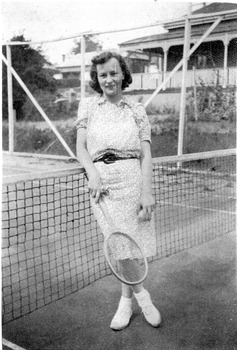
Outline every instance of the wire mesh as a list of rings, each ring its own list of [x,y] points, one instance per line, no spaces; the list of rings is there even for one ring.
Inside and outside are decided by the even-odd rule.
[[[108,274],[108,269],[104,262],[104,257],[101,250],[102,236],[98,233],[98,229],[90,208],[89,196],[85,189],[83,174],[78,175],[70,175],[59,178],[51,178],[15,183],[3,187],[2,237],[3,295],[3,307],[4,321],[8,321],[19,317],[72,293],[81,288]]]
[[[102,248],[103,237],[98,227],[90,207],[90,201],[83,173],[74,169],[67,173],[56,172],[39,179],[37,174],[28,175],[28,179],[4,184],[2,195],[2,299],[3,323],[9,322],[66,296],[111,273],[105,261]],[[151,260],[159,259],[202,243],[233,230],[235,226],[235,152],[230,150],[210,155],[208,159],[206,153],[190,158],[171,157],[167,159],[154,159],[153,187],[156,204],[155,218],[157,237],[157,253]]]
[[[190,161],[184,161],[181,168],[180,163],[168,162],[165,164],[156,164],[154,168],[153,185],[157,205],[155,214],[157,231],[157,254],[153,259],[161,258],[208,241],[218,236],[234,230],[236,221],[235,214],[235,156],[228,157],[214,157],[206,159],[201,159],[197,158]]]
[[[198,47],[192,54],[188,61],[188,69],[185,80],[187,89],[186,98],[186,110],[183,154],[231,148],[236,147],[236,81],[236,64],[237,40],[235,33],[236,19],[227,20],[223,19],[214,30]],[[50,81],[51,87],[38,85],[41,81],[31,60],[32,54],[38,51],[26,42],[25,46],[11,46],[13,67],[26,84],[50,119],[57,126],[58,130],[71,149],[75,154],[76,142],[76,130],[72,126],[77,114],[78,103],[81,99],[81,58],[79,41],[71,43],[71,53],[64,57],[58,57],[56,67],[42,67],[42,77],[47,72],[51,77]],[[132,40],[132,50],[128,42],[122,40],[118,50],[122,53],[132,73],[133,83],[123,92],[133,99],[145,103],[158,86],[160,86],[183,57],[184,28],[170,28],[166,38],[156,32],[146,36],[146,40],[138,36],[132,31],[128,34],[136,35]],[[177,154],[180,103],[182,80],[182,67],[169,79],[165,86],[146,108],[151,123],[154,143],[159,143],[159,147],[153,147],[153,157]],[[13,97],[17,123],[15,123],[15,151],[46,154],[69,155],[38,112],[36,108],[13,78]],[[100,51],[103,34],[95,35],[86,38],[87,45],[94,43],[90,48],[91,52],[85,52],[86,67],[85,68],[86,86],[85,97],[91,96],[94,92],[89,86],[89,71],[92,57]],[[9,149],[8,131],[7,84],[6,67],[4,63],[3,68],[3,128],[3,150]],[[207,31],[212,23],[207,23],[200,25],[193,23],[191,33],[191,47]],[[45,53],[55,52],[62,42],[46,42],[42,48]],[[28,51],[29,55],[22,66],[16,67]],[[61,74],[56,74],[52,68],[57,68]],[[109,42],[114,34],[109,33],[108,38]],[[141,35],[147,35],[144,30]],[[166,145],[165,139],[169,140]],[[22,137],[27,133],[27,137]]]

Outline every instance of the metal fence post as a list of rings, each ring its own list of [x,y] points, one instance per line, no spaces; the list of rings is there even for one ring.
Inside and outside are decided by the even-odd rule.
[[[4,55],[2,53],[2,59],[9,69],[9,66],[12,73],[14,77],[23,89],[30,99],[42,116],[46,121],[54,133],[72,158],[76,158],[74,154],[70,148],[57,130],[56,128],[41,107],[34,97],[16,72],[13,67],[11,67],[8,62]]]
[[[182,79],[181,96],[180,115],[179,124],[178,145],[178,155],[182,155],[183,153],[183,144],[185,125],[185,119],[186,95],[186,79],[188,64],[188,56],[190,45],[190,41],[191,25],[189,17],[191,13],[191,10],[192,6],[189,2],[188,7],[188,15],[185,21],[185,32],[184,37],[183,58],[183,62]],[[180,166],[180,164],[177,165]]]
[[[11,63],[12,65],[11,58],[11,49],[10,45],[6,45],[7,61],[8,61],[7,72],[7,76],[8,96],[8,116],[9,136],[9,153],[13,153],[14,151],[14,121],[13,102],[13,89],[12,80]]]
[[[81,98],[82,100],[85,96],[85,37],[83,34],[81,37]]]

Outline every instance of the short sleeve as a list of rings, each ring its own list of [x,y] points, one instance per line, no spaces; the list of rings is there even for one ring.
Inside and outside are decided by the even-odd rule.
[[[140,141],[147,141],[151,142],[151,128],[149,120],[144,106],[143,105],[139,103],[138,105],[137,103],[135,110],[136,118],[136,122],[138,126],[139,130],[139,133]]]
[[[75,122],[73,123],[74,125],[77,129],[82,128],[87,128],[88,118],[89,113],[88,108],[88,99],[84,99],[80,101],[77,114],[77,118]]]

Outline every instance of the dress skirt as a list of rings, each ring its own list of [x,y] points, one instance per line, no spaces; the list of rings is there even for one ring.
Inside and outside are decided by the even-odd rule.
[[[140,160],[138,159],[126,159],[117,161],[111,164],[106,164],[103,162],[98,162],[94,163],[100,175],[103,184],[109,191],[108,195],[104,195],[104,200],[116,227],[121,231],[135,238],[142,246],[146,256],[149,257],[156,255],[156,237],[154,221],[154,217],[149,221],[140,221],[138,217],[139,205],[139,199],[141,194],[142,178]],[[110,232],[108,224],[98,204],[95,204],[92,199],[91,203],[94,214],[104,236],[106,237]],[[123,247],[123,244],[118,244],[116,254],[116,259],[125,259],[129,258],[128,253]]]

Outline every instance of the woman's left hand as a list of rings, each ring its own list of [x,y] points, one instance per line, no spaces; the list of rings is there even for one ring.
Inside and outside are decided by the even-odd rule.
[[[143,193],[140,198],[138,210],[138,216],[141,221],[144,221],[151,220],[152,213],[155,207],[155,201],[152,194],[148,193]]]

